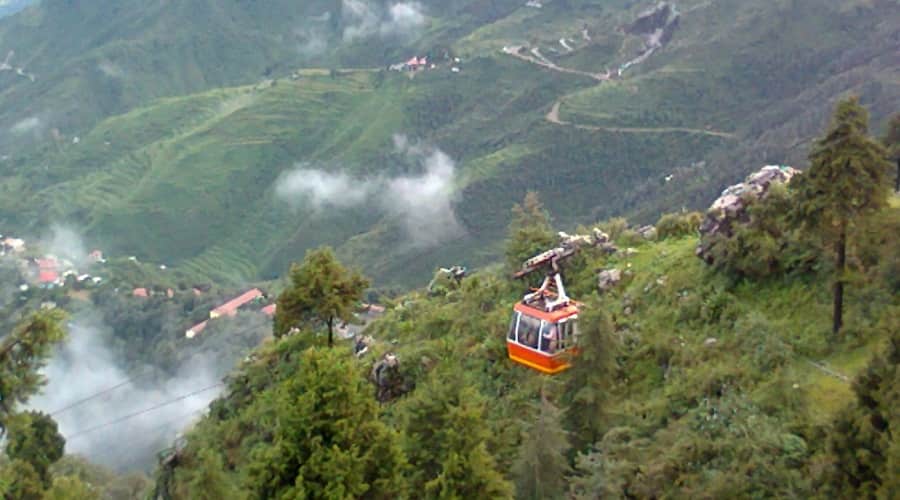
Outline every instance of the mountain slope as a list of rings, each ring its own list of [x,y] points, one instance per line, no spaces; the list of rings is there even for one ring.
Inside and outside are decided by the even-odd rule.
[[[105,249],[182,267],[187,276],[235,282],[278,275],[307,248],[325,243],[336,246],[343,257],[365,268],[380,283],[423,283],[435,265],[484,263],[493,258],[511,206],[529,190],[538,190],[559,224],[565,227],[621,213],[643,222],[654,221],[661,211],[702,206],[723,186],[761,163],[803,163],[807,143],[819,132],[834,99],[847,92],[858,92],[871,110],[876,130],[900,104],[900,6],[890,1],[840,3],[803,0],[750,4],[733,0],[681,2],[667,11],[672,26],[668,41],[643,57],[651,36],[634,27],[651,4],[635,2],[558,1],[537,9],[510,2],[424,3],[427,21],[410,36],[384,39],[378,27],[365,38],[346,36],[366,24],[331,3],[277,4],[264,9],[242,2],[192,2],[177,5],[124,3],[110,28],[56,38],[49,35],[73,23],[87,31],[113,8],[108,5],[49,1],[16,16],[0,29],[0,40],[34,42],[28,71],[58,75],[31,83],[20,78],[0,96],[6,120],[19,119],[5,137],[20,144],[0,165],[0,224],[33,232],[60,219],[83,228]],[[349,173],[359,179],[405,175],[421,171],[395,148],[394,134],[443,150],[457,165],[453,179],[455,215],[465,235],[449,234],[439,246],[416,246],[404,241],[402,216],[362,207],[293,212],[275,193],[279,177],[299,164],[333,173]],[[370,70],[406,57],[405,45],[429,54],[439,68],[414,74]],[[42,128],[41,105],[88,128],[76,141],[65,127],[57,138]],[[331,20],[322,37],[331,45],[314,56],[296,50],[296,44],[316,38],[310,24]],[[105,60],[137,67],[116,91],[98,66]],[[237,81],[257,81],[268,69],[272,77],[261,82],[152,101],[146,99]],[[59,53],[73,56],[56,70],[41,65]],[[291,42],[284,31],[300,19],[303,29]],[[294,69],[309,65],[358,68],[339,71]],[[29,31],[29,23],[42,27],[45,41]],[[138,104],[135,110],[89,125]],[[188,33],[215,25],[198,38]]]
[[[404,426],[415,417],[416,402],[431,395],[435,385],[464,392],[465,398],[435,401],[434,415],[451,415],[470,404],[484,404],[481,421],[491,432],[482,440],[507,478],[520,480],[513,464],[523,459],[529,424],[559,425],[543,419],[535,404],[540,400],[565,407],[572,393],[599,403],[603,413],[586,417],[603,423],[595,445],[575,460],[576,472],[566,476],[569,488],[595,498],[603,490],[609,495],[651,498],[707,495],[713,497],[786,496],[808,497],[826,492],[823,480],[831,466],[827,441],[839,413],[854,403],[852,383],[893,334],[894,315],[899,305],[890,285],[873,274],[856,284],[847,303],[848,331],[843,339],[828,338],[830,301],[827,277],[815,273],[783,274],[761,281],[735,280],[712,270],[693,254],[698,239],[691,235],[651,242],[623,232],[616,243],[635,246],[632,251],[610,255],[599,249],[585,249],[565,266],[568,291],[586,304],[579,320],[581,339],[593,334],[606,357],[577,358],[575,363],[589,363],[604,382],[603,388],[578,386],[574,369],[549,379],[506,359],[505,339],[510,308],[518,298],[519,286],[492,272],[476,273],[449,290],[405,295],[365,332],[372,337],[368,351],[358,360],[339,345],[325,354],[318,337],[309,331],[274,340],[256,352],[231,376],[227,395],[212,404],[208,414],[159,468],[157,489],[189,495],[206,466],[202,455],[210,452],[223,461],[225,474],[215,481],[251,492],[260,487],[257,471],[272,447],[292,446],[290,440],[273,439],[268,428],[253,422],[285,420],[293,409],[276,406],[276,395],[307,375],[303,361],[322,356],[353,360],[352,376],[385,384],[372,389],[396,397],[383,403],[378,419],[403,433],[408,456],[439,454],[441,449],[416,440],[442,433],[439,416],[421,423],[425,428]],[[597,269],[621,269],[623,281],[597,295]],[[400,368],[382,377],[376,369],[387,352],[395,356]],[[896,206],[883,214],[892,228],[898,223]],[[608,316],[611,329],[598,329],[597,320]],[[582,430],[566,425],[573,438]]]

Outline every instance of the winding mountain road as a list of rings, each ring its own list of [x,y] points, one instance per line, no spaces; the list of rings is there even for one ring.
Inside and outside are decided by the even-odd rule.
[[[545,117],[548,122],[562,126],[571,126],[578,129],[593,131],[599,131],[629,133],[687,133],[712,136],[728,139],[738,139],[735,134],[725,132],[684,127],[617,127],[574,124],[560,119],[559,112],[562,101],[556,101]]]
[[[509,55],[530,63],[555,71],[563,73],[572,74],[589,77],[602,82],[611,79],[611,74],[608,70],[606,73],[593,73],[559,66],[553,63],[544,57],[534,48],[535,56],[531,56],[520,53],[522,46],[507,46],[502,48],[502,52]]]

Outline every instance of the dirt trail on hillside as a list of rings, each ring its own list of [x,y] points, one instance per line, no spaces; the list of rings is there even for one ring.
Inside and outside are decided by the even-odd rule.
[[[522,46],[508,46],[501,49],[504,53],[530,63],[558,72],[572,74],[589,77],[599,81],[606,81],[611,78],[611,74],[608,70],[606,73],[593,73],[570,68],[561,67],[550,61],[540,54],[537,49],[533,49],[534,56],[527,55],[520,53]]]
[[[571,126],[581,130],[632,133],[688,133],[706,135],[730,139],[735,139],[738,137],[734,134],[725,132],[684,127],[615,127],[603,126],[581,125],[561,120],[559,116],[559,112],[562,101],[558,101],[553,104],[551,109],[544,118],[549,122],[561,126]]]

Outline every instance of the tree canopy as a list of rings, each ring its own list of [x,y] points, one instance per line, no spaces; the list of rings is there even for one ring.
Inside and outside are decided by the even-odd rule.
[[[262,498],[360,498],[385,499],[405,496],[406,461],[400,448],[397,436],[378,419],[376,403],[366,383],[348,357],[343,353],[313,348],[303,353],[298,361],[302,367],[298,374],[265,395],[266,415],[259,415],[259,424],[271,427],[271,442],[258,447],[251,455],[249,487]]]
[[[889,166],[884,149],[881,144],[868,136],[868,113],[855,96],[838,103],[826,134],[816,142],[810,154],[810,167],[796,182],[796,219],[802,227],[834,248],[835,275],[832,332],[837,334],[843,325],[843,297],[848,236],[860,219],[872,214],[886,206],[889,192],[888,176]]]
[[[289,333],[292,328],[308,326],[314,327],[327,326],[329,346],[333,344],[333,331],[337,320],[348,321],[352,319],[354,305],[360,301],[369,283],[362,275],[341,265],[330,248],[323,247],[308,252],[303,262],[292,266],[290,273],[290,286],[279,296],[274,329],[275,336],[279,337]]]
[[[552,247],[556,240],[550,221],[549,213],[544,209],[537,193],[529,190],[521,204],[515,204],[512,209],[513,216],[508,229],[508,237],[505,254],[508,272],[514,272],[521,268],[522,263],[529,258]]]
[[[0,434],[5,432],[10,419],[16,411],[18,405],[23,403],[45,383],[45,378],[38,372],[44,365],[53,345],[64,338],[65,333],[61,326],[63,315],[57,310],[37,312],[0,341]]]

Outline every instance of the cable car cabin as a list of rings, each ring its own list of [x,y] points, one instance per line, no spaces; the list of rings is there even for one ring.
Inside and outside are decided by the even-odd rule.
[[[544,309],[519,301],[514,307],[514,311],[507,340],[508,354],[510,359],[523,365],[547,374],[557,374],[569,368],[571,355],[575,352],[574,342],[576,333],[576,322],[579,310],[573,301],[549,312]]]

